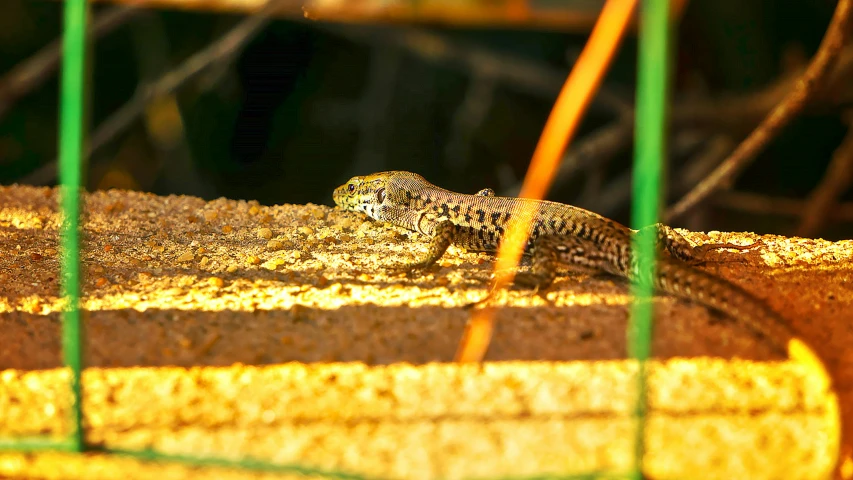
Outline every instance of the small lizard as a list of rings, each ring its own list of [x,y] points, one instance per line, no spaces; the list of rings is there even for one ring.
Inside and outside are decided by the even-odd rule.
[[[407,270],[423,269],[435,264],[452,243],[473,251],[496,252],[511,217],[528,215],[533,221],[524,253],[532,259],[530,271],[516,275],[515,284],[522,287],[543,288],[551,284],[559,266],[597,270],[631,279],[651,271],[650,265],[642,265],[632,251],[633,235],[655,235],[659,253],[653,279],[649,279],[657,290],[705,305],[728,315],[765,337],[779,353],[786,354],[788,342],[796,336],[785,320],[763,303],[741,288],[725,280],[693,267],[702,261],[708,250],[719,248],[749,248],[726,244],[711,244],[695,247],[669,226],[658,224],[634,230],[590,211],[569,205],[549,201],[497,196],[491,189],[484,189],[473,195],[457,193],[435,186],[416,174],[399,170],[354,177],[334,191],[333,199],[341,209],[363,213],[375,220],[390,223],[432,237],[426,258],[403,266]]]

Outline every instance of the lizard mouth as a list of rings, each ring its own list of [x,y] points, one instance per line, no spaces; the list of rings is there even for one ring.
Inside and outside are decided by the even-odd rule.
[[[333,199],[336,205],[341,208],[345,207],[345,197],[344,186],[336,188],[333,192]]]

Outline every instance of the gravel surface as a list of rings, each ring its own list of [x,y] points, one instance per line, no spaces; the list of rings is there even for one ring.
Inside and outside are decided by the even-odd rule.
[[[436,268],[419,277],[388,273],[387,268],[427,251],[423,237],[321,205],[263,206],[250,202],[109,191],[87,195],[83,253],[86,342],[85,408],[89,442],[99,447],[123,449],[155,448],[168,453],[259,458],[389,478],[453,478],[628,470],[631,466],[635,364],[625,360],[625,331],[630,298],[625,282],[609,276],[562,276],[550,290],[537,294],[515,290],[503,293],[494,340],[484,367],[436,363],[450,361],[470,310],[464,307],[484,297],[493,264],[490,257],[452,248]],[[651,364],[647,473],[658,478],[822,478],[832,468],[839,440],[837,413],[822,379],[804,365],[781,361],[748,329],[696,305],[663,296],[658,299],[653,353],[662,363]],[[0,436],[67,433],[65,372],[60,368],[58,216],[55,189],[0,186],[0,332],[0,429]],[[841,453],[850,456],[853,408],[853,337],[853,243],[746,234],[682,232],[693,242],[760,243],[746,252],[721,252],[703,268],[744,286],[790,320],[830,367],[844,420]],[[81,457],[62,453],[0,454],[0,475],[42,478],[245,478],[249,473],[94,454]]]

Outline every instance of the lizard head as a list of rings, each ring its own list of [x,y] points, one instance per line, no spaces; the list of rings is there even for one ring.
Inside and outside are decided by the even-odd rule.
[[[393,207],[400,207],[407,204],[406,187],[422,182],[427,183],[422,177],[414,173],[399,171],[390,171],[361,176],[355,176],[347,182],[334,190],[333,198],[337,206],[345,210],[360,212],[364,213],[374,219],[384,221],[383,212]]]

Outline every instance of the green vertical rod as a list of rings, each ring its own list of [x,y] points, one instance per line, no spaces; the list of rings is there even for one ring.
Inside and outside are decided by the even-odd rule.
[[[63,348],[64,364],[71,369],[71,388],[73,399],[71,418],[73,430],[70,441],[73,450],[80,451],[84,450],[84,434],[82,426],[82,391],[81,386],[82,352],[81,345],[82,341],[79,303],[80,297],[79,226],[84,114],[86,33],[87,7],[86,0],[65,0],[63,43],[63,58],[61,84],[59,175],[61,186],[61,205],[63,214],[62,237],[62,283],[63,295],[68,302],[63,314]]]
[[[639,56],[635,136],[635,156],[633,178],[632,222],[635,229],[658,222],[661,193],[663,159],[665,155],[666,107],[669,67],[668,43],[669,39],[668,0],[641,0],[640,12]],[[629,331],[629,343],[632,355],[638,360],[636,416],[637,424],[635,443],[635,474],[641,479],[645,445],[645,427],[647,411],[646,362],[650,355],[651,346],[653,309],[650,299],[653,294],[652,275],[641,274],[633,283],[635,299]],[[636,236],[634,247],[640,259],[639,264],[653,270],[655,254],[655,239],[653,235]]]

